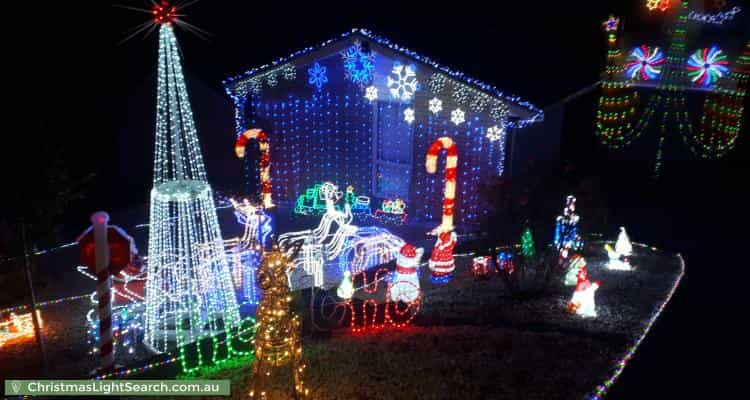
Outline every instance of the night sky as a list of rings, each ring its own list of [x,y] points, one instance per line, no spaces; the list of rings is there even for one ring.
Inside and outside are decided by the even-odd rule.
[[[600,24],[612,12],[624,19],[630,42],[661,35],[663,29],[657,21],[644,15],[639,1],[509,1],[481,3],[401,2],[294,3],[203,0],[185,9],[185,20],[213,34],[207,42],[186,31],[177,30],[190,93],[210,178],[223,182],[240,178],[240,171],[226,171],[221,157],[232,157],[233,125],[230,100],[222,93],[221,80],[356,27],[366,28],[442,63],[544,107],[598,80],[604,62],[606,41]],[[117,209],[147,202],[152,170],[155,100],[157,35],[139,36],[119,46],[128,29],[142,23],[148,15],[100,4],[96,10],[72,2],[51,7],[31,4],[5,18],[34,21],[5,35],[9,42],[4,52],[13,72],[4,76],[19,94],[5,99],[12,103],[10,118],[17,120],[16,128],[5,130],[2,141],[4,182],[34,178],[34,172],[17,173],[16,166],[41,141],[48,141],[63,150],[65,160],[75,174],[98,173],[88,196],[64,215],[66,220],[83,220],[94,207]],[[718,339],[694,333],[677,344],[673,343],[694,323],[709,332],[709,318],[716,312],[728,319],[734,316],[716,303],[705,305],[701,290],[694,289],[692,297],[678,306],[680,321],[664,322],[677,328],[659,331],[651,344],[644,345],[644,358],[655,366],[637,364],[633,373],[628,369],[611,398],[651,398],[638,384],[666,385],[657,391],[664,395],[673,389],[686,392],[702,378],[714,381],[711,389],[721,392],[723,374],[717,368],[735,347],[720,343],[699,353],[691,365],[690,349]],[[695,211],[704,213],[728,207],[717,221],[743,211],[736,196],[747,187],[748,147],[746,133],[731,156],[705,169],[732,190],[707,194],[700,181],[680,180],[680,185],[693,184],[702,201],[715,202]],[[596,148],[591,130],[594,97],[587,98],[566,115],[563,155],[586,168],[595,169],[606,163],[607,155]],[[715,221],[706,231],[675,216],[674,219],[709,236],[712,229],[729,229],[716,234],[732,239],[722,249],[718,239],[703,259],[708,265],[694,267],[734,273],[736,265],[712,264],[713,251],[737,255],[735,230]],[[735,45],[748,38],[748,15],[743,21],[722,34]],[[714,296],[725,278],[694,274],[692,284],[707,276],[707,296]],[[738,290],[748,274],[739,272],[726,277]],[[676,250],[702,246],[700,238],[694,236]],[[738,330],[742,328],[726,321],[715,329]],[[698,303],[703,309],[692,323],[691,307]],[[116,3],[147,8],[145,0]],[[701,354],[711,365],[699,364]],[[660,354],[658,345],[669,347]],[[729,295],[731,301],[745,299]],[[675,362],[665,360],[679,355]]]

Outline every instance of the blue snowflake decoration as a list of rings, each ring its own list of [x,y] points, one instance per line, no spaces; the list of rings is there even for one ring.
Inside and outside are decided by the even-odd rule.
[[[374,62],[375,57],[372,52],[368,53],[364,51],[360,42],[356,40],[353,45],[340,53],[342,57],[345,71],[345,78],[353,83],[362,87],[371,84],[375,67]]]
[[[317,61],[312,67],[308,69],[308,83],[315,87],[319,90],[321,90],[324,84],[328,83],[327,72],[327,67],[321,66]]]

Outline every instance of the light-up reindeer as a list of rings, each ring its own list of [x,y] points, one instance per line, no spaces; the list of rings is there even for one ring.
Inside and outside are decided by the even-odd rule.
[[[253,341],[255,356],[249,394],[251,398],[268,398],[277,376],[281,375],[279,369],[287,366],[291,368],[294,382],[293,398],[307,397],[309,390],[305,387],[303,376],[305,366],[302,360],[302,345],[300,337],[300,318],[290,310],[291,296],[287,281],[287,272],[296,268],[291,260],[295,257],[301,246],[295,246],[285,253],[274,243],[271,250],[264,253],[263,262],[258,270],[257,279],[264,292],[257,310],[257,328]]]
[[[243,232],[241,236],[223,240],[223,245],[227,261],[230,267],[232,279],[235,288],[242,288],[243,297],[252,303],[257,303],[260,294],[256,286],[255,274],[262,257],[262,251],[265,246],[272,231],[271,217],[265,211],[263,205],[253,204],[246,199],[241,202],[234,199],[229,199],[235,210],[235,215],[239,223],[243,225]],[[201,263],[207,264],[210,260],[210,244],[206,243],[195,244],[196,252]]]
[[[373,227],[361,228],[351,224],[353,217],[349,203],[345,202],[343,211],[335,209],[335,199],[342,194],[334,184],[327,182],[321,186],[320,192],[325,201],[326,211],[316,229],[285,233],[279,237],[279,245],[283,250],[301,242],[301,253],[295,260],[296,267],[295,276],[289,275],[290,286],[295,289],[309,286],[320,287],[325,286],[327,274],[325,268],[333,262],[337,279],[342,272],[342,263],[353,274],[361,270],[390,261],[395,258],[398,251],[403,244],[402,240],[384,229]],[[335,222],[337,229],[332,230]],[[307,281],[312,277],[312,282]]]

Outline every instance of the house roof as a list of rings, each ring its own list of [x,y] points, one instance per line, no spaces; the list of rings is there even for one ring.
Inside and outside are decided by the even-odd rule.
[[[225,79],[223,84],[228,95],[234,99],[236,104],[241,101],[238,89],[254,77],[278,70],[283,73],[283,68],[290,63],[303,63],[321,53],[339,51],[349,45],[349,42],[357,38],[363,38],[383,50],[387,50],[393,53],[408,57],[416,61],[444,74],[449,78],[464,84],[474,89],[501,100],[509,107],[511,115],[517,117],[508,122],[509,127],[523,127],[529,124],[543,120],[543,111],[531,103],[516,96],[504,93],[496,87],[468,76],[461,72],[451,69],[413,51],[397,44],[384,37],[374,34],[368,30],[356,28],[337,37],[325,41],[317,45],[304,48],[270,63],[250,69],[238,75]]]

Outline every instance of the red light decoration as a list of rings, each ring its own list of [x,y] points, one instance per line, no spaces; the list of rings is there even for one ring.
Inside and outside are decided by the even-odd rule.
[[[421,292],[419,287],[410,282],[401,280],[400,284],[412,285],[419,294],[415,300],[410,302],[391,302],[391,287],[389,283],[386,289],[385,302],[382,307],[379,307],[377,300],[373,298],[363,300],[360,306],[356,308],[352,298],[345,303],[350,312],[349,327],[352,333],[361,333],[384,328],[388,326],[399,328],[407,327],[418,314],[421,303]],[[380,268],[375,272],[373,282],[368,285],[366,270],[354,275],[353,280],[358,276],[362,276],[361,291],[373,295],[378,291],[379,277],[391,273],[385,268]]]
[[[155,3],[152,9],[153,18],[156,24],[165,24],[169,25],[177,20],[177,7],[173,5],[170,5],[168,1],[162,1],[159,3]]]
[[[650,11],[658,10],[662,12],[666,12],[667,10],[671,8],[671,0],[647,0],[646,3],[646,8]]]
[[[473,258],[471,272],[474,278],[478,280],[485,279],[489,279],[492,275],[494,271],[491,263],[492,259],[490,256],[480,256]]]

